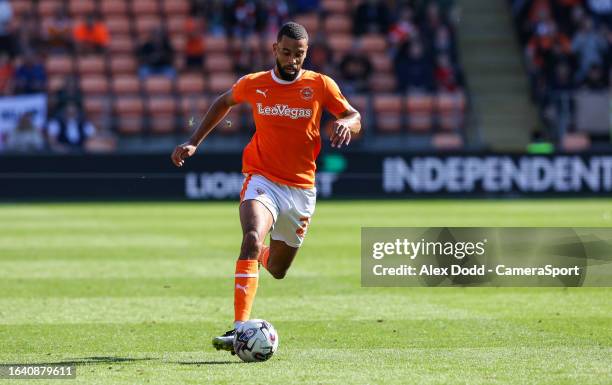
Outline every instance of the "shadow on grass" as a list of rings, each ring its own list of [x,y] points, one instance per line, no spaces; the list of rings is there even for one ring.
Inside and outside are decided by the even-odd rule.
[[[94,357],[89,357],[77,358],[70,360],[64,360],[60,361],[50,362],[36,363],[39,365],[77,365],[100,364],[124,363],[144,361],[158,360],[155,358],[132,358],[124,357],[102,356],[96,356]]]
[[[191,361],[187,362],[174,362],[172,363],[183,365],[224,365],[239,364],[242,362],[236,361]]]

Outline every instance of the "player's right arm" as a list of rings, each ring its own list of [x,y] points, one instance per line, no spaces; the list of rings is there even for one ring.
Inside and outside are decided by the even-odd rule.
[[[185,159],[192,156],[196,152],[197,148],[205,138],[212,130],[227,114],[232,107],[238,103],[234,98],[232,89],[228,91],[216,98],[200,122],[197,128],[193,133],[188,141],[177,146],[174,150],[171,157],[172,161],[177,167],[181,167],[184,163]]]

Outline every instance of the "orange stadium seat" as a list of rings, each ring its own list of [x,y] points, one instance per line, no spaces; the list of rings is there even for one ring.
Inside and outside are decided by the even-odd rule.
[[[163,12],[167,15],[177,15],[175,14],[183,15],[188,15],[190,8],[189,2],[186,0],[163,0],[162,4]]]
[[[321,8],[326,11],[330,13],[336,13],[345,14],[350,11],[349,5],[349,1],[345,0],[322,0]]]
[[[113,75],[124,74],[135,74],[137,69],[137,65],[135,57],[131,55],[123,55],[117,56],[113,55],[110,59],[111,59],[111,72]]]
[[[194,127],[189,127],[188,122],[193,117],[195,125],[200,120],[207,111],[210,105],[210,101],[208,97],[203,95],[195,96],[182,97],[181,101],[181,112],[183,119],[184,123],[183,130],[189,132],[193,131]]]
[[[463,139],[459,134],[455,133],[438,133],[433,136],[432,141],[432,146],[438,150],[455,150],[459,149],[463,147]]]
[[[409,131],[424,132],[431,130],[433,123],[433,99],[430,95],[416,94],[411,94],[407,96],[405,106],[407,113],[408,125]]]
[[[166,76],[160,75],[156,75],[147,77],[144,81],[144,91],[149,95],[169,94],[172,92],[173,88],[172,80]]]
[[[123,16],[117,16],[113,15],[106,18],[106,25],[112,37],[116,35],[125,35],[130,34],[130,21],[127,17]]]
[[[51,75],[47,83],[47,92],[51,94],[56,92],[62,88],[63,87],[66,80],[66,75]]]
[[[80,16],[84,16],[95,11],[96,9],[96,3],[92,0],[70,0],[69,5],[69,10],[72,15]]]
[[[53,16],[58,8],[62,5],[62,1],[56,0],[41,0],[38,5],[38,10],[39,16],[43,18],[45,17],[49,17]],[[24,1],[25,2],[24,0],[20,0],[20,1]]]
[[[337,35],[329,36],[328,41],[330,47],[334,52],[334,56],[341,57],[350,51],[353,45],[354,40],[351,34],[338,34]]]
[[[118,131],[123,134],[130,135],[141,133],[143,130],[143,124],[142,117],[144,108],[142,100],[140,97],[126,96],[118,96],[115,100],[114,107],[116,114]]]
[[[378,52],[382,53],[386,51],[387,47],[387,42],[384,36],[379,34],[368,34],[363,36],[360,40],[363,51],[364,50],[367,52]]]
[[[174,132],[176,124],[176,102],[175,98],[168,96],[153,96],[148,99],[147,107],[150,119],[150,128],[152,133],[159,134],[166,134]]]
[[[187,19],[184,15],[168,15],[166,27],[170,35],[184,34],[186,29]]]
[[[185,51],[186,41],[186,37],[183,35],[175,35],[170,37],[170,39],[173,49],[179,53],[181,53]]]
[[[87,118],[93,122],[96,127],[106,126],[104,121],[109,119],[112,114],[111,102],[111,98],[106,96],[88,96],[86,95],[84,99],[84,107]]]
[[[370,86],[372,91],[379,93],[384,93],[391,92],[395,91],[396,87],[396,80],[394,75],[386,73],[374,73],[370,79]]]
[[[121,75],[112,77],[112,88],[113,92],[117,95],[121,95],[138,94],[140,91],[140,81],[138,77],[134,75]]]
[[[143,16],[139,16],[136,20],[136,32],[139,39],[147,38],[151,32],[155,29],[159,28],[161,25],[161,20],[158,16],[148,15]]]
[[[393,65],[392,60],[386,53],[378,53],[369,55],[374,71],[378,72],[391,73],[393,69]]]
[[[47,57],[45,66],[47,71],[49,75],[64,75],[71,74],[74,70],[74,63],[71,57],[67,55],[56,55]]]
[[[108,16],[113,15],[127,15],[128,11],[127,6],[127,2],[124,0],[105,0],[100,2],[100,10],[103,14]]]
[[[184,74],[179,76],[177,83],[177,90],[179,94],[184,95],[195,95],[202,94],[205,90],[205,83],[204,79],[201,75],[197,73],[191,74]]]
[[[148,15],[158,15],[160,10],[157,1],[147,0],[132,0],[132,8],[133,14],[137,16]]]
[[[309,33],[313,34],[319,30],[320,20],[318,13],[308,13],[295,16],[295,21],[300,24],[304,26]]]
[[[77,62],[77,66],[78,70],[81,75],[96,74],[102,74],[105,70],[105,57],[101,55],[90,55],[86,56],[82,56],[78,57]]]
[[[211,92],[216,94],[225,92],[225,91],[229,90],[237,79],[237,77],[234,73],[229,72],[225,73],[219,73],[209,78],[209,88]]]
[[[227,52],[229,46],[227,38],[224,36],[205,36],[205,44],[206,52],[209,53],[217,52],[218,53],[223,52],[223,53]]]
[[[346,15],[342,14],[334,14],[327,17],[324,23],[324,30],[326,34],[335,34],[339,33],[342,34],[346,34],[351,33],[352,27],[352,21],[350,17]]]
[[[107,94],[109,90],[109,81],[105,76],[101,75],[91,75],[89,76],[85,76],[80,78],[80,87],[84,94],[88,95],[92,95],[99,96]]]
[[[229,55],[225,54],[219,53],[215,54],[206,55],[205,62],[204,66],[207,72],[214,73],[220,72],[231,71],[233,67],[233,62]]]
[[[111,55],[124,54],[134,54],[135,48],[135,43],[130,35],[116,35],[118,36],[113,36],[109,44],[109,50]]]
[[[442,130],[451,131],[459,130],[463,124],[465,104],[465,97],[463,92],[457,92],[453,93],[441,93],[436,96],[436,109],[438,113],[439,125]]]
[[[402,128],[402,117],[403,113],[402,108],[402,97],[398,95],[386,94],[388,95],[375,95],[373,103],[377,129],[381,132],[386,133],[398,133]]]

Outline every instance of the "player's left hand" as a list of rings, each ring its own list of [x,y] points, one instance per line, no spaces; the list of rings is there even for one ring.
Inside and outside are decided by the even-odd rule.
[[[332,133],[330,137],[331,145],[333,147],[341,148],[343,145],[348,146],[350,142],[351,138],[351,131],[348,122],[344,119],[339,119],[334,122],[334,126],[332,130]]]

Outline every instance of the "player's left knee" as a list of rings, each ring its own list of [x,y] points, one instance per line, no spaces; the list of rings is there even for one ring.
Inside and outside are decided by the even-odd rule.
[[[271,275],[276,279],[282,279],[286,276],[288,269],[284,268],[276,269],[272,267],[268,267],[270,268],[268,269]]]

